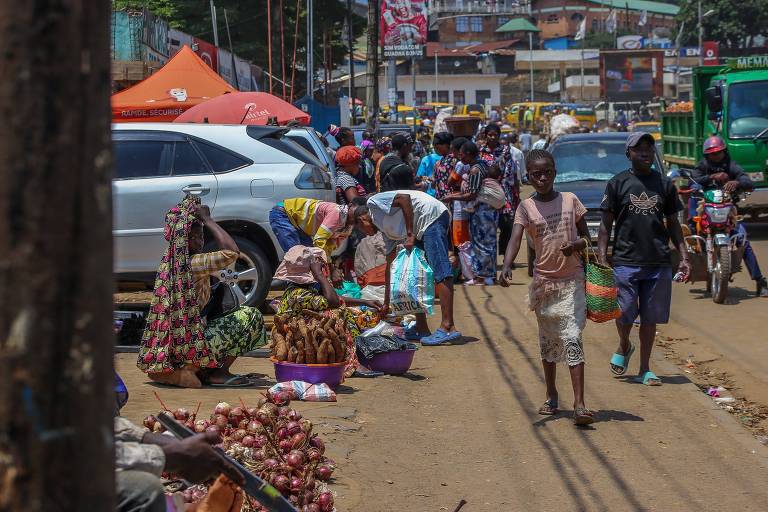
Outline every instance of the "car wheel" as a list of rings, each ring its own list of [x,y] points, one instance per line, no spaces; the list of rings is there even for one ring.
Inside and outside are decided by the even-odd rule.
[[[229,267],[211,272],[211,275],[220,281],[229,285],[240,304],[255,307],[260,305],[265,299],[269,291],[273,273],[268,259],[262,250],[250,240],[237,236],[232,237],[241,251],[237,261]],[[206,251],[216,250],[207,246]]]

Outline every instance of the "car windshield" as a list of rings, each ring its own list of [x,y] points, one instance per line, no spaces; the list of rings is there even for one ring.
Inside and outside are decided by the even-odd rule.
[[[768,81],[756,81],[758,82],[739,83],[731,85],[728,91],[728,111],[729,137],[733,139],[753,138],[768,128]]]
[[[617,174],[629,168],[630,164],[625,154],[625,142],[622,138],[615,140],[589,140],[569,141],[555,144],[551,150],[556,163],[557,174],[556,182],[561,183],[586,180],[592,180],[607,181]]]

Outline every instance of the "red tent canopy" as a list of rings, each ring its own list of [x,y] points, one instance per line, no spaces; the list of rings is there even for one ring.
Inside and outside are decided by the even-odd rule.
[[[295,120],[304,125],[308,125],[311,118],[309,114],[273,95],[261,92],[236,92],[217,97],[202,103],[190,109],[178,117],[174,122],[184,122],[226,124],[266,125],[270,118],[277,118],[278,123],[282,124]]]
[[[225,81],[191,50],[186,45],[158,71],[141,82],[111,96],[113,122],[165,122],[172,121],[182,113],[200,103],[228,92],[235,92],[234,88]]]

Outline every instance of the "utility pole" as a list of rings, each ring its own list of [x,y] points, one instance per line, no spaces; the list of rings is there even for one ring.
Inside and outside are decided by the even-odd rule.
[[[310,99],[314,97],[313,90],[314,92],[313,74],[314,70],[313,55],[313,0],[307,0],[307,33],[306,56],[306,79],[307,95]]]
[[[698,6],[697,4],[698,14],[698,34],[699,62],[699,66],[703,66],[703,24],[702,5],[701,0],[698,0]]]
[[[0,441],[0,510],[43,512],[58,510],[115,511],[113,417],[115,410],[112,317],[112,280],[111,187],[109,2],[39,0],[35,2],[0,2],[0,44],[3,49],[4,80],[0,81],[0,179],[4,185],[0,191],[0,295],[4,300],[0,313]]]
[[[219,46],[218,32],[217,17],[216,8],[214,4],[214,0],[210,0],[210,6],[212,26],[214,41],[214,46],[218,48]]]
[[[530,78],[530,97],[529,101],[535,101],[534,96],[534,85],[533,52],[533,39],[532,32],[528,32],[529,40],[529,56]]]
[[[348,43],[349,65],[349,86],[350,108],[350,117],[352,126],[356,126],[355,103],[354,67],[353,42],[352,11],[352,0],[347,0],[347,33]]]
[[[367,64],[366,111],[366,126],[368,129],[375,130],[378,124],[379,104],[379,0],[368,2]]]

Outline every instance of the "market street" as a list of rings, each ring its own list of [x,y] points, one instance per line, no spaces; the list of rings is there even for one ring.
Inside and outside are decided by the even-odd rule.
[[[566,510],[763,510],[768,498],[764,475],[768,465],[768,449],[688,380],[689,375],[664,359],[663,349],[656,347],[653,364],[665,385],[651,388],[611,375],[607,362],[616,345],[614,325],[589,323],[584,334],[587,361],[586,401],[598,413],[592,429],[579,430],[570,421],[571,384],[563,366],[559,366],[558,385],[563,412],[555,418],[540,416],[535,412],[545,397],[540,367],[535,316],[527,312],[524,301],[528,279],[521,268],[511,288],[457,287],[456,318],[468,341],[463,345],[421,348],[407,376],[349,380],[341,390],[336,404],[296,403],[296,407],[320,427],[332,457],[339,462],[334,488],[340,510],[453,511],[462,498],[468,502],[463,511]],[[695,344],[694,359],[705,361],[704,352],[715,351],[725,354],[721,362],[733,371],[733,379],[752,393],[765,379],[756,335],[764,302],[734,288],[740,306],[718,306],[690,291],[690,285],[675,285],[672,322],[660,334],[675,337],[691,323],[685,343]],[[221,400],[255,402],[259,390],[177,389],[152,386],[135,366],[135,354],[119,354],[116,361],[117,370],[125,380],[132,396],[122,413],[137,423],[147,414],[157,412],[159,405],[151,392],[156,391],[169,406],[195,408],[199,399],[205,412]],[[242,358],[233,368],[239,373],[258,372],[272,375],[272,364],[266,359]],[[768,254],[765,226],[755,247],[758,255]],[[740,273],[734,285],[751,291],[751,283]],[[728,319],[733,327],[720,325]]]

